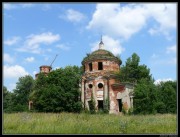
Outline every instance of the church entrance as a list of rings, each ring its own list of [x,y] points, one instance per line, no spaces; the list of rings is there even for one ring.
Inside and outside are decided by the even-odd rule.
[[[99,109],[103,110],[103,100],[98,100],[98,110],[101,110]]]
[[[117,99],[119,108],[119,112],[122,112],[122,108],[123,104],[122,103],[122,99]]]

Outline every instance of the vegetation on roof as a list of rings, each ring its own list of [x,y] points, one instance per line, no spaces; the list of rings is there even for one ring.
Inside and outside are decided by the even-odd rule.
[[[112,53],[109,51],[101,49],[97,50],[93,52],[90,54],[89,53],[85,55],[87,56],[83,58],[82,64],[84,64],[86,62],[96,60],[101,60],[105,59],[106,60],[110,60],[118,62],[120,64],[122,64],[122,62],[120,58],[121,57],[114,56],[113,53]]]

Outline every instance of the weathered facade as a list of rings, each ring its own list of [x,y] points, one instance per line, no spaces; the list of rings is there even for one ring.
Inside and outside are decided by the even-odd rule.
[[[46,76],[52,69],[52,67],[51,66],[43,65],[41,66],[40,67],[40,73],[44,73]],[[35,78],[37,79],[39,74],[38,72],[36,75],[35,73]]]
[[[121,82],[117,80],[115,73],[116,72],[120,70],[121,60],[110,52],[106,50],[104,50],[104,44],[101,39],[101,41],[99,44],[99,49],[89,54],[83,59],[82,64],[84,67],[84,73],[82,77],[81,90],[81,99],[83,103],[83,107],[88,109],[89,111],[90,100],[91,102],[91,96],[92,96],[95,102],[95,106],[96,110],[97,111],[101,109],[104,109],[105,103],[109,102],[109,113],[113,113],[117,114],[122,111],[123,108],[128,111],[129,108],[133,107],[133,100],[132,96],[133,90],[133,84],[129,83],[119,83]]]

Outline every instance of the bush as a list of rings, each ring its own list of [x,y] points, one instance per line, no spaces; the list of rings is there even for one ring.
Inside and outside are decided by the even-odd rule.
[[[128,115],[132,115],[133,113],[133,108],[131,107],[128,111]]]
[[[164,103],[162,102],[157,102],[155,106],[155,108],[157,111],[157,113],[162,113],[160,114],[166,113],[166,107]]]
[[[107,114],[109,113],[109,100],[107,99],[105,100],[104,101],[104,107],[103,112]]]
[[[127,110],[123,107],[122,108],[122,112],[124,115],[128,114]]]
[[[90,112],[91,114],[95,114],[96,110],[95,112],[95,104],[94,100],[92,100],[89,102],[89,106]]]

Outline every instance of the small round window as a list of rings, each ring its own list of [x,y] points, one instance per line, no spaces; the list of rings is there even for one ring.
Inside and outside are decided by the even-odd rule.
[[[98,85],[99,88],[102,88],[103,86],[102,82],[101,84],[100,82]]]
[[[91,84],[89,84],[89,88],[92,88],[94,86]]]

